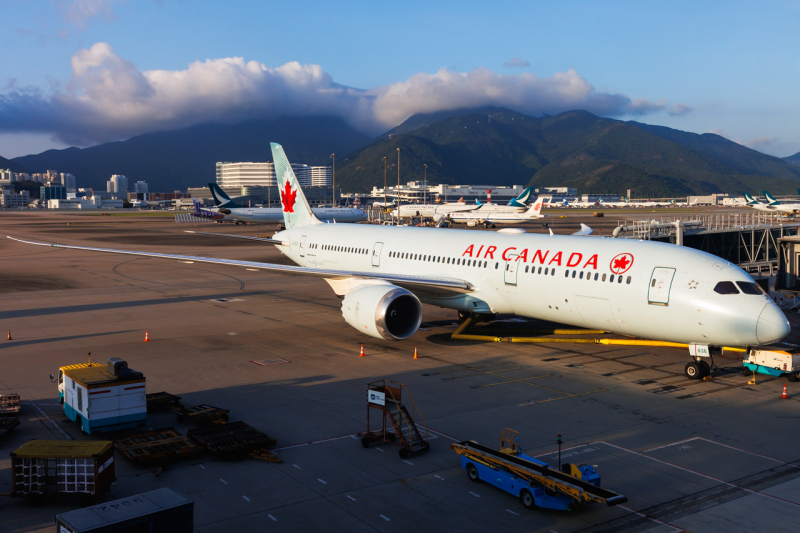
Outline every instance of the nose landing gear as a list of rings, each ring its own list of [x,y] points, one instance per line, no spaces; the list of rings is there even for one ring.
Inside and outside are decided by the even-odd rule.
[[[688,379],[702,379],[710,375],[713,362],[713,355],[721,353],[721,348],[695,344],[689,344],[690,355],[693,359],[693,362],[687,363],[685,367],[685,374]]]
[[[701,379],[705,377],[710,375],[711,369],[710,365],[706,361],[698,360],[700,361],[687,363],[685,367],[685,374],[687,378],[692,379]]]

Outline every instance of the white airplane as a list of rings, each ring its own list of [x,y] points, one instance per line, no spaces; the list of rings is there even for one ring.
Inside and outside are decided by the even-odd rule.
[[[8,237],[24,243],[61,248],[215,264],[324,278],[342,300],[342,314],[346,322],[363,333],[379,339],[398,340],[410,338],[421,325],[424,303],[469,314],[511,314],[648,339],[689,344],[693,360],[684,369],[688,377],[698,378],[708,372],[707,360],[713,346],[757,346],[782,340],[792,330],[782,311],[742,269],[717,257],[695,249],[658,242],[623,239],[600,239],[515,232],[443,231],[434,228],[322,223],[312,212],[280,144],[271,144],[283,205],[286,230],[276,233],[272,239],[229,235],[274,245],[299,266],[215,258],[53,244]]]
[[[283,208],[258,208],[242,207],[237,204],[215,183],[209,183],[208,185],[217,206],[217,211],[238,223],[283,223]],[[367,219],[367,213],[357,208],[314,208],[313,212],[321,221],[334,221],[338,223],[349,222],[359,222]],[[282,203],[284,196],[284,191],[280,191]]]
[[[436,214],[466,211],[473,211],[478,209],[480,205],[466,204],[461,198],[459,202],[438,204],[411,204],[401,205],[392,211],[393,216],[401,218],[413,218],[417,217],[424,218],[433,218]]]
[[[763,191],[765,197],[768,202],[766,205],[769,209],[774,210],[779,212],[790,213],[794,213],[800,210],[800,203],[783,203],[779,201],[767,191]]]
[[[498,212],[494,211],[484,212],[480,209],[475,211],[443,213],[436,213],[433,217],[434,222],[438,223],[443,220],[452,223],[466,224],[471,227],[478,225],[482,225],[486,227],[492,226],[493,227],[497,224],[514,224],[545,217],[540,213],[543,203],[541,200],[537,200],[524,212]]]

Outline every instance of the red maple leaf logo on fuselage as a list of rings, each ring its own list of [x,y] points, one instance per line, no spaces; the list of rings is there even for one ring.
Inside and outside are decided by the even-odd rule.
[[[619,254],[613,258],[610,265],[610,269],[617,274],[621,274],[627,271],[631,268],[634,259],[632,254],[628,253]]]
[[[292,190],[290,183],[287,181],[283,190],[280,191],[281,200],[283,207],[283,212],[294,213],[294,209],[293,208],[295,204],[297,192]]]

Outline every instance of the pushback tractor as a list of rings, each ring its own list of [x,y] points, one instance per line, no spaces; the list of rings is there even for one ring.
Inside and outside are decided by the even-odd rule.
[[[627,502],[627,497],[601,487],[601,478],[591,465],[562,464],[559,469],[551,468],[548,464],[533,457],[521,453],[515,431],[507,429],[502,433],[500,450],[495,450],[472,441],[451,444],[451,449],[461,455],[463,468],[473,482],[484,481],[519,498],[524,506],[529,509],[540,508],[567,511],[574,510],[584,505],[596,502],[612,506]]]

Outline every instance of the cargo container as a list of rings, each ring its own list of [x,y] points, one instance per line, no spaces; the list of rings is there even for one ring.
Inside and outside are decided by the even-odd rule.
[[[83,366],[76,368],[66,368],[63,372],[64,398],[64,413],[71,420],[80,424],[82,431],[87,434],[131,428],[144,425],[147,419],[146,381],[142,373],[129,369],[126,362],[118,358],[110,358],[106,367],[100,366]]]
[[[57,515],[55,519],[57,533],[136,533],[140,532],[155,533],[191,533],[193,529],[193,501],[187,499],[167,487],[154,491],[129,497],[98,505]]]
[[[15,414],[19,412],[21,407],[21,402],[19,394],[15,393],[8,394],[0,394],[0,415],[11,414]]]
[[[52,493],[74,493],[98,496],[104,493],[116,479],[113,446],[112,441],[81,441],[32,440],[11,453],[12,465],[12,496],[37,496]]]

